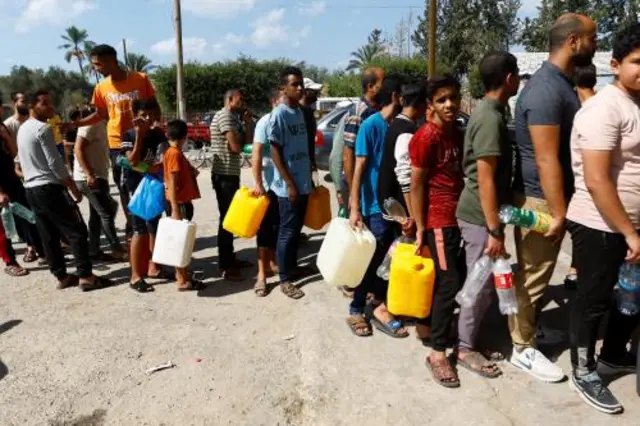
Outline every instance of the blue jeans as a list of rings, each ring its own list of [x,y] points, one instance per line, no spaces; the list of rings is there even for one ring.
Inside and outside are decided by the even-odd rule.
[[[290,202],[288,198],[278,197],[280,220],[280,224],[276,252],[276,258],[279,270],[280,279],[282,283],[291,283],[294,278],[294,274],[297,264],[297,256],[301,230],[303,226],[308,200],[308,195],[299,195],[295,204]]]
[[[365,224],[374,235],[377,242],[375,252],[363,279],[361,283],[354,291],[354,298],[350,305],[350,314],[362,314],[366,305],[367,294],[372,292],[376,301],[384,301],[387,295],[388,283],[379,277],[376,273],[395,237],[395,228],[383,218],[381,213],[377,213],[363,218]]]

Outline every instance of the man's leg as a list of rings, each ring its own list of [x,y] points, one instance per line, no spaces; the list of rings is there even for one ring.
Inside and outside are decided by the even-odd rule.
[[[234,238],[232,234],[223,228],[223,223],[232,201],[235,194],[239,188],[239,178],[234,176],[225,176],[213,174],[212,179],[213,186],[216,194],[219,211],[218,245],[219,251],[219,264],[221,272],[229,279],[240,280],[243,278],[235,267]]]
[[[76,184],[89,203],[90,210],[88,227],[89,235],[89,255],[92,257],[97,257],[100,253],[100,239],[102,226],[100,216],[95,207],[98,203],[94,190],[87,185],[86,181],[76,181]]]
[[[102,179],[98,179],[99,190],[94,193],[95,201],[93,205],[100,219],[102,231],[110,245],[112,251],[116,254],[120,254],[124,255],[125,251],[118,238],[115,223],[115,213],[113,207],[115,202],[112,198],[110,194],[108,181]]]
[[[516,292],[518,303],[518,313],[509,317],[509,326],[512,340],[516,350],[521,350],[528,347],[535,347],[536,320],[536,308],[537,304],[545,292],[554,271],[560,249],[560,243],[555,244],[541,234],[520,228],[514,230],[519,271],[515,278]],[[521,208],[535,210],[545,213],[550,213],[548,206],[545,201],[533,198],[527,198]]]
[[[121,203],[121,207],[125,216],[126,222],[126,226],[125,231],[128,238],[133,234],[132,226],[132,219],[127,207],[130,199],[130,195],[128,191],[122,183],[122,169],[117,160],[121,154],[120,150],[114,149],[110,149],[110,155],[112,170],[112,176],[118,191]]]
[[[614,289],[618,278],[618,272],[625,259],[627,247],[624,236],[595,230],[575,223],[570,223],[569,227],[572,237],[579,283],[576,294],[571,303],[569,332],[571,357],[573,372],[571,379],[573,385],[588,404],[601,411],[612,413],[619,411],[623,408],[602,382],[596,371],[595,352],[599,329],[604,316],[610,308]],[[621,332],[615,327],[619,317],[614,313],[609,325],[613,320],[614,334]],[[628,340],[630,333],[625,335]]]
[[[494,285],[491,277],[483,284],[483,290],[479,293],[474,305],[471,307],[461,307],[458,324],[459,348],[463,351],[471,352],[477,350],[477,336],[481,325],[487,310],[491,303]],[[487,246],[488,238],[488,233],[486,228],[468,223],[460,220],[458,221],[465,248],[466,262],[467,271],[471,271],[477,261],[481,259]]]
[[[276,254],[281,284],[281,289],[285,295],[296,300],[304,297],[304,293],[292,284],[295,279],[295,272],[297,261],[297,245],[296,240],[298,239],[304,216],[300,214],[301,205],[295,205],[286,198],[278,198],[279,205],[280,221]],[[302,203],[299,199],[297,203]]]

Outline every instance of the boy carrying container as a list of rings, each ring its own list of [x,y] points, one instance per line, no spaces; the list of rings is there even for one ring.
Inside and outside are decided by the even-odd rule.
[[[163,163],[164,167],[164,179],[166,191],[166,198],[169,204],[170,215],[173,220],[192,220],[194,212],[192,201],[201,198],[196,180],[197,172],[191,165],[183,153],[182,148],[188,137],[188,126],[183,120],[175,120],[168,123],[167,134],[169,146],[164,155]],[[186,268],[176,268],[176,279],[179,292],[201,290],[206,286],[201,282],[192,278]]]

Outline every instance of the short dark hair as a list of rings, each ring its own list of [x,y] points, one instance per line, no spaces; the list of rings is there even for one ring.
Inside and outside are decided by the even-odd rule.
[[[449,87],[454,87],[458,91],[460,91],[461,85],[458,79],[453,76],[449,74],[446,74],[441,76],[436,76],[429,78],[427,86],[427,98],[429,101],[433,101],[433,99],[438,90]]]
[[[505,51],[493,51],[485,55],[481,61],[479,67],[480,77],[485,90],[486,91],[491,91],[499,89],[503,86],[508,75],[512,75],[516,76],[519,72],[518,68],[517,59],[514,55]]]
[[[34,106],[39,102],[41,96],[49,95],[49,91],[45,89],[39,89],[29,95],[28,96],[29,106],[33,107]]]
[[[225,92],[224,96],[224,100],[225,102],[230,99],[237,94],[244,94],[243,90],[242,89],[234,88],[235,89],[230,89]]]
[[[640,23],[634,23],[622,29],[615,34],[612,46],[612,56],[616,61],[621,62],[634,51],[640,48]]]
[[[590,64],[585,66],[579,66],[575,67],[574,71],[573,76],[574,81],[577,87],[581,88],[585,88],[594,89],[597,83],[597,69],[594,64]]]
[[[401,89],[402,98],[402,102],[404,107],[414,107],[425,106],[427,103],[427,96],[426,79],[420,79],[408,83],[403,85]]]
[[[378,95],[378,100],[381,107],[387,106],[393,103],[393,94],[400,96],[402,91],[402,78],[399,76],[387,76],[384,81],[382,85],[381,89]]]
[[[303,78],[303,74],[301,69],[297,67],[293,66],[287,66],[281,70],[279,77],[280,81],[280,84],[285,85],[288,83],[288,78],[291,74],[297,77]]]
[[[361,87],[363,92],[366,92],[369,86],[376,84],[378,80],[378,76],[376,72],[376,69],[372,68],[367,68],[362,72],[361,79]]]
[[[187,123],[182,120],[179,119],[170,121],[167,125],[167,137],[169,140],[176,141],[184,139],[188,136],[188,127]]]
[[[137,99],[133,101],[132,106],[132,110],[135,116],[140,111],[146,111],[159,110],[159,104],[155,98],[148,99]]]
[[[117,52],[115,48],[109,45],[105,44],[101,44],[92,48],[90,55],[92,57],[105,57],[109,56],[117,58]]]
[[[10,95],[11,101],[15,103],[17,100],[18,96],[22,94],[23,95],[26,93],[22,91],[13,91],[15,92],[11,92]]]
[[[559,17],[555,22],[552,27],[549,34],[549,48],[551,52],[555,51],[563,46],[567,39],[572,35],[583,35],[585,28],[580,15],[573,13],[569,13]]]

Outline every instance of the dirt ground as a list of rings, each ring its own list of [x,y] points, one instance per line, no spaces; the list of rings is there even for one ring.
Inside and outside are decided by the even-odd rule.
[[[199,177],[203,198],[195,204],[199,236],[193,267],[203,273],[210,287],[198,294],[179,294],[172,283],[158,284],[154,294],[139,295],[128,289],[128,265],[96,266],[97,272],[115,278],[119,286],[83,295],[78,289],[58,291],[49,272],[39,269],[24,279],[0,275],[0,425],[102,426],[107,425],[348,425],[359,424],[380,425],[565,425],[570,424],[637,425],[640,413],[634,375],[615,380],[610,387],[627,407],[623,416],[609,417],[586,406],[566,383],[544,385],[505,363],[503,377],[488,381],[461,370],[462,388],[450,391],[435,385],[423,363],[427,350],[412,337],[398,341],[378,333],[367,339],[354,338],[345,324],[348,300],[316,276],[302,281],[307,296],[298,302],[287,299],[277,288],[266,299],[257,299],[252,292],[254,269],[244,283],[225,283],[218,278],[216,240],[218,216],[208,171]],[[560,284],[571,260],[566,250],[562,255],[540,320],[548,328],[567,330],[567,294]],[[494,309],[485,323],[483,334],[499,348],[509,351],[505,319]],[[566,338],[540,348],[570,372]],[[303,262],[315,263],[315,255],[322,242],[322,234],[316,234],[302,249]],[[255,260],[255,240],[236,240],[236,248],[240,258]],[[145,369],[171,360],[177,367],[146,376]],[[249,173],[245,169],[243,180],[250,184]]]

